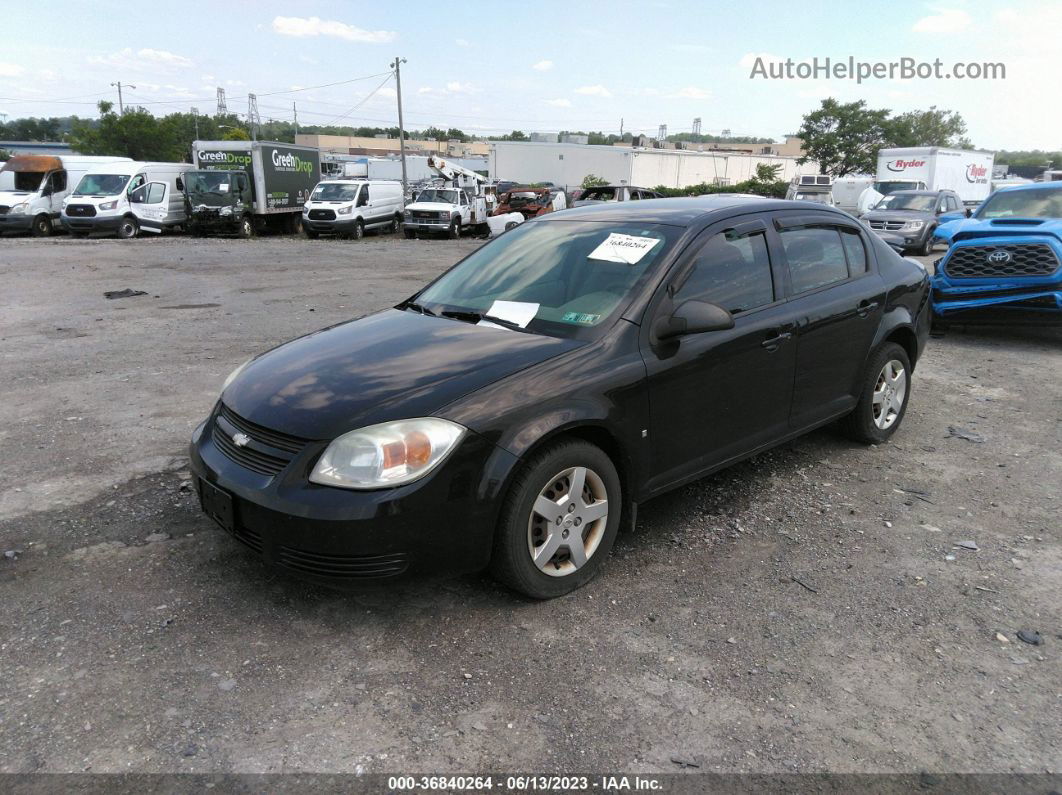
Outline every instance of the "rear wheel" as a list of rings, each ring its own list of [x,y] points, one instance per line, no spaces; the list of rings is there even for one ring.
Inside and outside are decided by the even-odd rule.
[[[496,532],[491,567],[494,576],[515,590],[535,599],[555,598],[580,587],[596,575],[612,547],[619,527],[622,502],[620,478],[612,461],[600,448],[579,439],[554,443],[531,458],[510,487]]]
[[[401,216],[396,215],[392,219],[390,223],[385,227],[385,231],[390,234],[396,233],[400,227],[401,223]]]
[[[845,432],[855,440],[867,443],[881,443],[887,441],[899,427],[904,417],[911,393],[911,366],[906,350],[896,343],[884,343],[870,358],[864,374],[859,402],[853,412],[843,419]]]
[[[134,239],[139,233],[139,225],[136,219],[132,217],[123,217],[117,229],[117,236],[121,239]]]
[[[51,236],[53,232],[53,227],[50,217],[42,213],[34,218],[31,228],[33,236],[38,237],[44,237]]]

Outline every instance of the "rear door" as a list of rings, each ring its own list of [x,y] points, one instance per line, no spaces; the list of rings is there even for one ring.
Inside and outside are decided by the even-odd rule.
[[[665,315],[689,299],[716,303],[732,311],[736,325],[732,329],[695,334],[652,346],[646,330],[643,357],[646,363],[650,396],[652,461],[649,489],[661,488],[746,453],[787,433],[796,357],[795,332],[797,316],[785,301],[780,256],[771,242],[765,221],[735,219],[709,227],[698,238],[667,277],[647,315],[646,329],[657,316]]]
[[[855,406],[859,383],[868,352],[884,310],[885,289],[873,266],[867,232],[859,225],[830,213],[781,212],[775,214],[774,223],[786,269],[786,292],[797,317],[796,366],[790,422],[792,429],[800,429],[835,416]]]

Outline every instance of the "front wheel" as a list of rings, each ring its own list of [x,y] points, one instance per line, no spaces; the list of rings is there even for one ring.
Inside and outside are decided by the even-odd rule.
[[[139,233],[139,225],[136,219],[131,217],[124,217],[121,221],[117,229],[117,234],[120,239],[134,239]]]
[[[456,218],[452,221],[448,231],[448,237],[451,239],[456,239],[460,238],[461,232],[461,220]]]
[[[361,240],[364,236],[364,226],[363,221],[359,220],[355,222],[351,235],[353,239],[357,240]]]
[[[596,575],[612,548],[619,526],[623,504],[620,479],[614,464],[600,448],[579,439],[554,443],[531,458],[515,478],[506,498],[496,532],[491,567],[493,575],[513,589],[535,599],[555,598],[582,586]]]
[[[933,230],[930,230],[925,241],[918,251],[923,256],[928,256],[932,254],[935,244],[935,240],[933,236]]]
[[[410,229],[404,229],[404,237],[409,240],[416,239],[417,235],[417,231]]]
[[[51,220],[47,215],[42,214],[35,217],[31,227],[33,236],[38,237],[46,237],[51,236],[53,232],[53,228]]]
[[[859,401],[855,409],[843,421],[845,431],[852,438],[860,442],[877,444],[885,442],[896,432],[904,417],[911,393],[911,367],[908,355],[904,348],[895,343],[886,343],[879,347],[869,361],[864,374]]]
[[[253,237],[254,233],[254,226],[251,218],[245,215],[240,221],[237,230],[238,237],[242,239],[249,239]]]

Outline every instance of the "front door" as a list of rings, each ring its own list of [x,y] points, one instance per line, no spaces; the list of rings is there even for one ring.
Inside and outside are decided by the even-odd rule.
[[[772,249],[764,222],[719,224],[704,231],[668,277],[649,320],[691,299],[715,303],[733,313],[735,328],[680,337],[644,350],[650,397],[652,467],[649,490],[660,489],[740,456],[787,433],[796,358],[795,332],[796,316],[785,301],[778,253]]]

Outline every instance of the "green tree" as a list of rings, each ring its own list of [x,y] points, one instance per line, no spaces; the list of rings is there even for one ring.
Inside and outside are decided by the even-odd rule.
[[[959,113],[953,111],[941,110],[932,105],[928,110],[907,112],[891,119],[887,125],[891,145],[899,147],[936,146],[970,149],[973,145],[966,136],[967,130],[965,122]]]
[[[802,126],[796,134],[804,140],[805,155],[797,162],[818,161],[821,173],[838,177],[855,173],[875,173],[877,150],[890,143],[889,109],[868,109],[864,100],[848,103],[840,103],[831,97],[823,100],[820,108],[804,116]]]
[[[222,137],[222,140],[235,141],[246,140],[250,140],[251,138],[247,130],[242,127],[233,126],[226,129]]]
[[[604,186],[609,184],[608,180],[597,176],[591,173],[586,175],[581,182],[581,188],[586,189],[600,186]]]
[[[89,155],[103,155],[126,156],[136,160],[171,161],[184,159],[186,143],[175,136],[173,130],[142,107],[131,108],[121,115],[114,113],[113,103],[103,101],[99,102],[100,117],[96,126],[78,122],[70,133],[70,142],[74,150]]]

